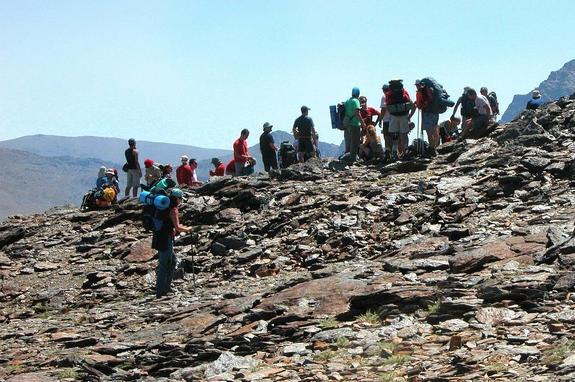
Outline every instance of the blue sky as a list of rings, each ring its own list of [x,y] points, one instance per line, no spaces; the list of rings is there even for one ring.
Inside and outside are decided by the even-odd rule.
[[[56,1],[0,0],[0,140],[31,134],[96,135],[188,144],[206,147],[229,148],[241,129],[248,128],[259,135],[263,122],[270,121],[277,129],[290,130],[302,104],[308,105],[322,140],[339,144],[342,132],[330,130],[328,106],[348,98],[352,87],[359,86],[371,105],[379,106],[382,84],[391,78],[403,77],[411,94],[415,78],[434,76],[455,99],[464,86],[486,86],[497,91],[503,110],[515,93],[526,93],[575,56],[570,40],[575,1],[467,1],[313,1],[231,1],[145,1],[94,0],[90,1]],[[250,143],[257,141],[254,133]]]

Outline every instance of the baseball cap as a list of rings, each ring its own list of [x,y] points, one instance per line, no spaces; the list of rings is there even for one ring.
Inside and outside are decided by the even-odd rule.
[[[269,129],[273,128],[273,125],[268,122],[265,122],[263,125],[263,129],[265,130],[269,128]]]
[[[302,106],[301,106],[300,110],[303,111],[310,110],[312,109],[304,105]]]

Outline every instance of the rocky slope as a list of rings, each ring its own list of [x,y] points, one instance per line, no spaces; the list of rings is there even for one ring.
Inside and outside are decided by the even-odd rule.
[[[575,60],[571,60],[564,65],[561,69],[551,72],[548,78],[537,87],[540,91],[545,102],[549,102],[571,94],[575,91]],[[501,117],[501,122],[509,122],[517,116],[524,110],[527,103],[531,97],[531,89],[528,93],[520,95],[515,95],[511,103]]]
[[[0,378],[10,382],[71,380],[214,381],[571,381],[575,379],[575,256],[574,215],[575,100],[562,100],[534,112],[525,112],[516,122],[496,128],[487,138],[443,145],[435,159],[394,163],[382,168],[358,165],[349,168],[312,162],[287,169],[272,178],[223,179],[191,193],[182,209],[183,222],[194,227],[193,233],[176,238],[176,251],[181,262],[173,294],[157,301],[153,294],[155,261],[148,235],[138,226],[140,208],[134,201],[123,203],[114,210],[85,213],[59,207],[39,215],[14,217],[0,227]]]

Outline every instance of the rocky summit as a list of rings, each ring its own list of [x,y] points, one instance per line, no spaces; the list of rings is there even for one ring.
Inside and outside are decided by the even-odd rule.
[[[575,96],[523,113],[516,121],[478,133],[478,139],[444,144],[435,158],[398,162],[383,166],[353,165],[312,161],[266,176],[221,179],[189,192],[180,213],[185,224],[193,226],[193,232],[176,238],[176,251],[180,261],[173,293],[157,301],[154,294],[156,258],[150,247],[150,234],[140,227],[141,207],[135,200],[121,203],[112,210],[82,213],[70,208],[52,209],[43,214],[11,217],[0,226],[0,380],[13,381],[432,381],[575,381],[575,189]]]

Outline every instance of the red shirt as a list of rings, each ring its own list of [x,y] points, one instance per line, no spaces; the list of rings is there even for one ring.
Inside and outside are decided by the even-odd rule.
[[[192,186],[193,178],[193,172],[190,166],[188,165],[182,165],[177,168],[176,172],[176,176],[178,184]]]
[[[219,163],[221,164],[217,167],[216,167],[214,171],[210,171],[210,175],[213,176],[224,176],[225,174],[226,167],[223,163]]]
[[[246,163],[247,161],[248,160],[244,157],[249,155],[248,152],[247,140],[243,140],[239,138],[234,142],[233,146],[234,156],[234,160],[235,160],[242,163]]]
[[[368,105],[365,109],[361,108],[360,109],[360,114],[362,119],[366,125],[372,125],[373,123],[372,117],[375,115],[379,116],[380,112],[374,108]]]
[[[235,173],[235,160],[232,160],[226,165],[225,170],[226,174],[229,175],[234,175]]]

